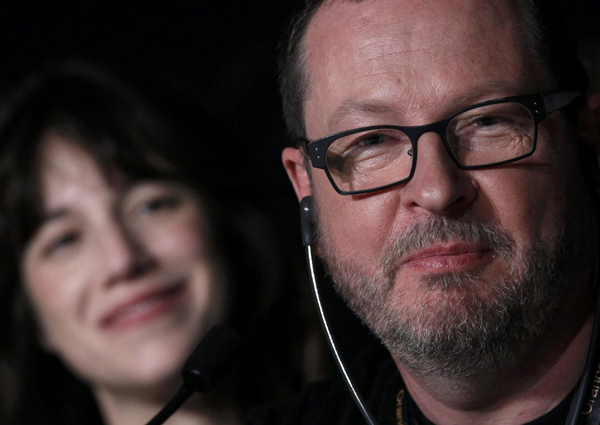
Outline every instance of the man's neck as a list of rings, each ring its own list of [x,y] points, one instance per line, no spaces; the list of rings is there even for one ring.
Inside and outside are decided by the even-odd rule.
[[[437,377],[423,376],[405,366],[399,361],[395,360],[411,395],[425,416],[438,425],[474,425],[494,423],[500,425],[523,424],[541,416],[559,404],[577,384],[584,368],[592,327],[593,316],[590,312],[583,318],[572,315],[559,322],[542,345],[519,364],[506,369],[483,371],[468,379],[458,380]]]

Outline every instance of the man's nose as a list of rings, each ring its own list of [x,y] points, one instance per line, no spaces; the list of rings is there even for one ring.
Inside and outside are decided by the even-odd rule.
[[[405,208],[416,212],[420,210],[442,215],[453,215],[460,214],[474,202],[477,192],[477,185],[471,178],[468,172],[459,168],[452,160],[438,135],[434,133],[427,133],[422,135],[418,141],[418,153],[416,167],[413,178],[402,188],[401,199],[402,204]]]
[[[111,284],[116,282],[134,278],[143,272],[151,266],[152,260],[148,252],[133,232],[120,223],[115,223],[106,229],[101,236],[107,276],[106,283]]]

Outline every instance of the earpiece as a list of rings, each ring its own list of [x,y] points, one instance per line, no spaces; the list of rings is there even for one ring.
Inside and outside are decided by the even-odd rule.
[[[303,247],[311,246],[314,242],[314,200],[312,196],[305,196],[300,202],[300,207],[301,227]]]

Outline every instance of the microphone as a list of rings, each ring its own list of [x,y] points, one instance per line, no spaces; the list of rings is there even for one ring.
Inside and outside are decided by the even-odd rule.
[[[182,371],[182,375],[185,385],[197,392],[205,392],[209,390],[224,377],[239,357],[242,344],[239,334],[231,328],[224,324],[220,324],[212,328],[201,341],[185,363]]]
[[[227,374],[239,357],[242,345],[241,339],[238,333],[227,325],[221,324],[212,328],[200,342],[187,360],[182,369],[184,384],[173,398],[167,404],[147,425],[159,425],[163,423],[195,392],[205,392],[209,390]]]

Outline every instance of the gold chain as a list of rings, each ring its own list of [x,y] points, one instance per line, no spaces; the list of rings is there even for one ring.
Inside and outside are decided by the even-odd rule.
[[[403,420],[402,409],[404,396],[405,392],[402,388],[398,393],[396,397],[396,411],[397,425],[403,425]]]

